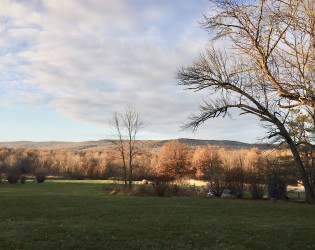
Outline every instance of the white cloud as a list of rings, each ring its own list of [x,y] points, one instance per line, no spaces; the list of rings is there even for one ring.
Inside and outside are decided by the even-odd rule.
[[[194,94],[184,91],[176,85],[174,77],[177,68],[189,64],[206,43],[207,34],[197,27],[197,20],[201,18],[201,12],[207,11],[208,1],[179,0],[172,1],[116,0],[92,0],[42,1],[38,0],[18,1],[1,0],[0,9],[0,44],[1,52],[0,77],[1,88],[6,90],[2,103],[44,104],[62,114],[73,119],[101,124],[105,123],[112,112],[123,109],[126,104],[133,104],[150,124],[148,133],[171,135],[177,132],[182,121],[186,120],[188,113],[195,110],[202,94]],[[22,92],[16,91],[22,87]]]

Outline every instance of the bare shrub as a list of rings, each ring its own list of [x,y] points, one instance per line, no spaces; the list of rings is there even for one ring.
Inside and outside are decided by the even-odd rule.
[[[168,195],[166,196],[176,196],[183,195],[182,190],[179,185],[175,184],[171,184],[168,189],[167,192]]]
[[[179,187],[179,189],[177,193],[177,195],[181,196],[190,197],[197,197],[204,196],[202,192],[200,192],[200,189],[194,186],[182,186],[184,187]]]
[[[262,172],[257,168],[256,169],[252,169],[248,171],[247,176],[247,182],[249,185],[249,190],[251,194],[253,199],[262,199],[266,189],[265,178]]]
[[[21,162],[20,158],[19,158],[14,155],[9,155],[4,161],[4,166],[6,173],[6,177],[9,183],[12,184],[16,184],[18,181],[22,173],[21,168]]]
[[[128,186],[120,184],[114,183],[110,184],[108,184],[104,185],[103,190],[108,193],[114,195],[119,194],[117,195],[122,195],[141,196],[154,196],[154,190],[151,186],[147,185],[135,185],[130,188]]]
[[[20,177],[20,174],[21,173],[12,171],[7,174],[7,179],[10,184],[16,184],[18,181]]]
[[[174,196],[193,197],[205,197],[209,189],[208,189],[204,187],[198,187],[194,185],[184,185],[170,184],[165,196]]]
[[[50,159],[46,156],[40,155],[33,161],[33,173],[35,176],[35,178],[38,183],[42,183],[45,181],[49,171],[49,167],[51,164],[51,163]]]
[[[109,184],[105,184],[103,188],[104,191],[112,194],[116,194],[124,192],[125,188],[126,189],[125,185],[118,184],[116,183],[113,183]]]
[[[264,195],[266,189],[266,185],[264,184],[259,184],[252,182],[254,183],[250,183],[249,188],[251,194],[253,199],[262,199]]]
[[[245,175],[245,172],[243,168],[241,167],[235,167],[231,169],[229,169],[226,173],[226,180],[228,184],[228,188],[235,193],[237,198],[242,198],[244,194]]]
[[[157,181],[152,182],[152,185],[155,191],[157,196],[162,197],[166,195],[166,193],[168,190],[170,186],[169,182],[157,180]]]
[[[246,182],[249,186],[249,190],[251,194],[253,199],[262,199],[265,193],[266,189],[267,178],[268,168],[266,165],[265,159],[260,155],[258,155],[258,157],[254,159],[250,167],[247,169],[245,178]]]
[[[209,185],[210,189],[216,197],[220,197],[226,188],[228,184],[226,178],[226,173],[225,169],[221,167],[216,167],[218,168],[213,168],[212,171],[211,179],[209,181]]]
[[[47,175],[46,177],[46,173],[37,173],[35,177],[37,182],[39,183],[43,183],[46,179]]]
[[[26,178],[23,174],[20,178],[20,180],[21,184],[25,184],[26,180]]]
[[[129,194],[136,196],[154,196],[154,190],[151,186],[147,185],[134,185],[131,190],[131,193]]]

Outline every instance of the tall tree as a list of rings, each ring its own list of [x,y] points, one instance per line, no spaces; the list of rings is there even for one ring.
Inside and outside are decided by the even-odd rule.
[[[315,98],[315,37],[314,32],[315,26],[314,7],[313,0],[291,0],[277,1],[259,0],[255,1],[211,0],[214,11],[209,15],[205,16],[201,25],[212,34],[214,40],[225,39],[232,49],[228,52],[217,49],[210,44],[191,66],[180,69],[177,74],[179,85],[187,86],[191,90],[198,91],[206,89],[212,94],[210,100],[200,105],[200,112],[190,117],[192,121],[187,124],[186,128],[197,129],[199,125],[208,119],[227,115],[231,109],[239,109],[241,114],[249,114],[257,116],[265,125],[267,129],[267,138],[282,139],[289,145],[306,192],[307,201],[314,201],[314,193],[312,189],[296,143],[290,133],[287,122],[292,108],[297,107],[303,108],[310,117],[314,118]]]
[[[188,159],[188,155],[189,151],[187,145],[181,143],[177,140],[173,140],[164,144],[160,151],[158,155],[158,162],[156,168],[156,172],[155,174],[157,178],[168,181],[172,181],[187,175],[191,172],[191,165]]]
[[[144,121],[140,114],[136,111],[134,107],[128,105],[125,110],[123,114],[117,112],[113,114],[112,119],[110,123],[116,132],[117,139],[112,141],[120,153],[123,162],[124,176],[125,184],[127,184],[127,162],[128,160],[129,183],[129,189],[132,185],[133,177],[133,167],[134,169],[133,163],[134,157],[137,152],[137,137],[138,133],[144,126]]]

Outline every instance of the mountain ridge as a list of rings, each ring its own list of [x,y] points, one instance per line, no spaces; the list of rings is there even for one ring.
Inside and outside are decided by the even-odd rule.
[[[59,149],[80,150],[108,151],[113,151],[114,149],[113,140],[103,139],[104,140],[92,141],[73,142],[61,141],[44,141],[40,142],[30,141],[20,141],[4,142],[0,142],[0,146],[8,148],[29,148],[43,150],[55,150]],[[215,147],[228,149],[229,150],[235,150],[257,148],[261,150],[265,150],[275,148],[275,145],[264,143],[246,143],[237,141],[229,140],[204,140],[200,139],[178,138],[180,139],[158,140],[139,140],[142,149],[149,151],[156,151],[166,143],[173,140],[178,140],[182,143],[187,144],[190,149],[194,149],[198,147],[202,147],[207,145],[211,145]]]

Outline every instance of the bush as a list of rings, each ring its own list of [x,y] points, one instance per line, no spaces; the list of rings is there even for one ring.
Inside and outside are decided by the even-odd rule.
[[[182,190],[179,185],[175,184],[171,184],[173,185],[169,185],[169,187],[167,191],[169,197],[170,196],[176,196],[183,195],[181,191],[182,191]]]
[[[33,161],[32,168],[32,172],[35,177],[36,181],[39,183],[43,183],[46,179],[47,176],[49,172],[49,169],[51,165],[51,159],[46,156],[42,155],[38,155],[38,157]]]
[[[0,174],[0,184],[4,178],[4,174]]]
[[[219,177],[214,175],[215,177],[210,180],[209,183],[209,190],[211,190],[216,197],[221,197],[222,194],[225,189],[226,189],[227,185],[226,181],[224,176]]]
[[[108,193],[113,194],[124,193],[124,192],[126,188],[126,186],[121,184],[111,183],[113,184],[105,184],[103,188],[103,190],[106,192],[110,192]]]
[[[36,174],[36,176],[35,177],[37,182],[39,183],[43,183],[46,179],[46,174],[38,174],[40,173]]]
[[[144,184],[142,185],[137,185],[133,186],[131,190],[130,195],[139,196],[154,196],[154,191],[152,187]]]
[[[228,184],[228,188],[235,193],[236,197],[238,198],[242,198],[244,194],[245,175],[245,172],[243,168],[241,167],[235,167],[230,169],[229,169],[226,174],[226,180]]]
[[[157,195],[157,196],[162,197],[166,195],[166,193],[170,186],[168,182],[160,181],[154,181],[152,184],[153,187]]]
[[[25,176],[21,176],[20,179],[21,184],[25,184],[26,181],[26,177]]]
[[[152,183],[152,184],[154,188],[156,195],[161,196],[177,196],[196,197],[203,197],[207,194],[207,189],[203,187],[189,186],[182,186],[175,184],[171,184],[168,182],[164,182],[160,181],[158,182],[156,181]]]
[[[269,179],[268,184],[268,190],[269,198],[272,198],[281,199],[285,200],[287,196],[286,186],[286,182],[283,180],[279,178],[274,177],[274,178]]]
[[[7,175],[7,179],[10,184],[16,184],[18,181],[20,177],[20,175],[16,173],[8,173]]]
[[[249,170],[246,175],[247,182],[249,185],[249,189],[253,199],[262,199],[264,195],[266,188],[266,176],[264,172],[264,169],[258,165],[256,167]]]
[[[121,195],[144,196],[154,196],[154,191],[152,187],[147,185],[133,185],[131,189],[127,186],[126,185],[113,183],[114,184],[108,184],[104,185],[103,190],[108,193],[114,195],[118,194]]]
[[[196,187],[194,184],[193,186],[185,187],[180,188],[180,192],[178,193],[182,196],[193,197],[205,197],[209,189],[208,189],[204,187]]]
[[[249,189],[253,199],[262,199],[265,192],[266,186],[265,184],[250,183]]]
[[[116,194],[120,195],[143,196],[147,197],[148,196],[157,196],[164,197],[177,196],[198,197],[202,197],[206,196],[207,190],[205,187],[198,187],[194,186],[186,187],[181,187],[176,184],[170,184],[169,182],[161,181],[155,181],[150,185],[143,184],[137,185],[133,185],[131,189],[127,185],[112,183],[114,184],[105,184],[103,188],[104,191],[110,193],[108,194],[116,195]]]
[[[35,176],[36,181],[39,183],[43,183],[46,179],[48,171],[48,170],[42,167],[35,169],[35,171],[33,172]]]

